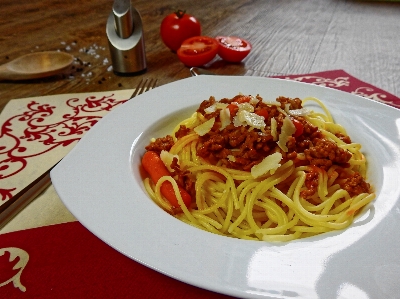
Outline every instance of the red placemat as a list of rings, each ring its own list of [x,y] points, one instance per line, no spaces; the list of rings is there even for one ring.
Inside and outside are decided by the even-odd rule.
[[[370,84],[360,80],[354,77],[343,70],[332,70],[330,71],[326,71],[307,74],[283,76],[273,76],[276,78],[282,78],[302,82],[309,83],[332,88],[344,91],[370,99],[387,104],[400,109],[400,98]]]
[[[124,256],[101,241],[78,222],[72,222],[5,234],[0,236],[0,285],[10,279],[15,279],[0,288],[0,298],[7,298],[114,298],[185,298],[189,299],[204,298],[231,298],[226,296],[195,287],[173,279],[150,269]],[[16,256],[10,262],[10,254]]]
[[[111,248],[92,234],[78,222],[67,223],[26,230],[0,235],[0,293],[2,298],[152,298],[232,298],[192,286],[173,279],[150,269],[130,259]],[[349,92],[382,102],[395,107],[400,107],[400,99],[393,95],[351,76],[342,70],[331,71],[302,75],[278,76],[282,78],[321,85]]]

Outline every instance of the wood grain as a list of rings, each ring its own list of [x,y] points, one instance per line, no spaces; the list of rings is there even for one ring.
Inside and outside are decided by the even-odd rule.
[[[111,62],[105,30],[107,18],[112,8],[112,0],[83,1],[73,0],[31,0],[23,3],[11,0],[2,0],[0,15],[0,65],[24,54],[37,51],[52,50],[66,51],[77,57],[74,66],[62,75],[46,79],[18,82],[0,82],[0,112],[8,100],[42,95],[126,89],[134,88],[143,77],[157,78],[160,85],[169,83],[190,76],[189,70],[163,44],[159,36],[159,27],[163,17],[177,9],[185,9],[199,19],[202,25],[202,34],[211,36],[224,35],[237,35],[247,39],[253,44],[253,52],[241,64],[229,64],[217,58],[206,66],[219,74],[260,76],[298,74],[335,69],[343,69],[361,79],[400,96],[400,3],[385,2],[331,0],[272,0],[268,1],[256,0],[214,0],[193,1],[175,0],[131,1],[142,16],[145,36],[148,70],[144,75],[133,77],[116,76],[110,68]]]

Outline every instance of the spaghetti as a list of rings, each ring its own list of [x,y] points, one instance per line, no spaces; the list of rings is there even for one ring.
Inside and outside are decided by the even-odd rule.
[[[334,122],[330,112],[320,100],[311,97],[301,100],[297,98],[278,97],[275,102],[264,102],[260,96],[246,96],[240,94],[231,99],[224,98],[219,101],[212,97],[202,103],[194,114],[177,125],[171,135],[152,140],[145,150],[158,154],[171,175],[163,175],[157,182],[145,177],[144,185],[151,198],[161,207],[182,221],[199,228],[217,234],[251,240],[278,241],[288,241],[348,227],[357,213],[376,197],[366,179],[366,160],[359,143],[353,143],[342,126]],[[161,192],[163,184],[171,184],[178,204],[171,204]],[[311,101],[318,104],[324,113],[318,113],[302,106]],[[184,188],[191,196],[191,202],[185,203],[178,188]]]

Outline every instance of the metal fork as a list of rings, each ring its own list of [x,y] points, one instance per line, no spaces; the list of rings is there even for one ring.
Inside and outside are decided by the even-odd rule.
[[[138,95],[139,95],[156,87],[157,81],[157,79],[142,79],[139,83],[132,95],[131,94],[130,100]]]
[[[42,174],[27,186],[10,199],[4,204],[0,208],[0,229],[3,227],[32,201],[51,184],[50,173],[52,169],[58,162]],[[157,80],[149,79],[142,79],[139,83],[134,92],[130,98],[131,99],[143,93],[156,87]]]

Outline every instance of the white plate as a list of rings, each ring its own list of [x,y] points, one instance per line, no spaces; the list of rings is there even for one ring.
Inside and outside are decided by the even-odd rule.
[[[187,283],[213,291],[244,298],[383,298],[396,297],[400,292],[400,186],[400,111],[383,104],[343,92],[323,87],[285,80],[250,77],[197,76],[159,87],[135,98],[111,112],[90,130],[71,152],[51,171],[51,177],[57,192],[67,207],[84,226],[109,245],[134,260],[162,273]],[[178,121],[192,114],[201,101],[212,95],[217,98],[232,97],[240,92],[253,95],[260,94],[265,100],[274,100],[277,96],[299,97],[314,96],[320,98],[328,106],[336,121],[344,125],[353,140],[362,144],[369,163],[369,180],[376,188],[377,197],[372,206],[348,229],[335,233],[329,233],[288,243],[271,243],[241,240],[218,236],[184,224],[158,208],[147,196],[143,188],[139,170],[140,157],[150,138],[167,134]]]

